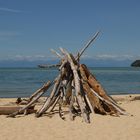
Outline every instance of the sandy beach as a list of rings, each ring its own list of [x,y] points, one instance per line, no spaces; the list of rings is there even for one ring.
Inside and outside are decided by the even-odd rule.
[[[87,124],[83,122],[81,117],[76,117],[75,121],[70,121],[69,116],[66,116],[66,120],[65,121],[61,119],[60,118],[58,114],[57,114],[51,118],[44,116],[36,119],[34,114],[32,114],[25,116],[21,115],[16,117],[17,118],[8,118],[7,119],[5,115],[0,115],[0,121],[1,119],[0,128],[0,139],[3,140],[37,140],[92,140],[126,140],[138,140],[140,137],[140,100],[134,97],[136,97],[140,96],[140,95],[122,95],[118,96],[113,96],[117,101],[118,99],[118,104],[126,110],[130,115],[126,116],[115,117],[102,115],[94,114],[91,115],[91,123]],[[0,98],[0,104],[8,102],[14,101],[17,99],[8,99]],[[134,102],[131,100],[135,98]]]

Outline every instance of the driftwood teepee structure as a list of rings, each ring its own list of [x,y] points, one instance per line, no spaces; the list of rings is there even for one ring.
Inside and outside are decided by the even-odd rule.
[[[62,115],[64,105],[68,107],[71,120],[72,120],[78,115],[82,116],[85,122],[89,123],[90,121],[90,113],[94,113],[92,112],[103,114],[107,114],[115,116],[123,115],[127,113],[108,95],[101,85],[96,79],[95,77],[88,69],[85,64],[80,64],[80,57],[95,39],[98,35],[99,33],[98,31],[95,35],[76,56],[74,56],[66,51],[65,49],[61,48],[60,47],[61,54],[53,50],[51,51],[55,54],[61,59],[61,64],[59,68],[59,73],[58,75],[53,82],[48,81],[43,87],[38,90],[30,97],[26,106],[11,114],[7,117],[14,117],[20,113],[26,111],[31,105],[35,104],[38,99],[47,91],[50,86],[53,86],[52,90],[50,94],[46,99],[43,105],[36,113],[36,117],[40,117],[41,116],[45,113],[52,113],[56,106],[58,107],[59,114],[62,119],[63,117],[63,113]]]

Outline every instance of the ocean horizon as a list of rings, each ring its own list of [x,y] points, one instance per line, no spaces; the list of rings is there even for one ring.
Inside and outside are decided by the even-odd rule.
[[[30,68],[24,67],[26,68],[19,68],[21,67],[16,68],[12,67],[14,68],[0,68],[0,97],[3,98],[7,98],[16,97],[14,98],[21,97],[28,97],[32,94],[38,89],[43,86],[43,84],[50,80],[51,81],[53,81],[59,72],[56,68],[43,69],[34,67]],[[95,75],[97,79],[101,84],[107,92],[107,94],[111,95],[132,94],[139,94],[140,92],[140,68],[126,67],[89,67],[90,71]],[[43,95],[46,96],[51,92],[51,88]]]

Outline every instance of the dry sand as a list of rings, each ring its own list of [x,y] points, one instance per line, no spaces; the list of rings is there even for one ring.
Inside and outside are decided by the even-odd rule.
[[[130,101],[130,99],[135,96],[134,95],[130,98],[127,94],[127,96],[118,96],[113,97],[118,100],[118,97],[120,98],[119,104],[129,113],[133,115],[116,117],[99,115],[97,114],[92,114],[91,119],[91,123],[89,124],[82,122],[82,118],[78,117],[76,117],[75,121],[70,121],[68,117],[65,121],[61,119],[60,119],[58,114],[57,114],[51,118],[44,116],[39,118],[35,118],[33,114],[26,116],[19,116],[16,118],[6,118],[6,116],[2,115],[0,115],[0,140],[139,140],[140,138],[140,100]],[[16,99],[0,99],[0,103],[4,102],[8,102]]]

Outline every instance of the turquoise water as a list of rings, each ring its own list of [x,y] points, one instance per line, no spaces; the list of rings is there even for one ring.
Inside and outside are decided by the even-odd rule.
[[[33,92],[39,88],[46,82],[49,80],[53,80],[57,75],[58,73],[57,69],[49,69],[29,68],[0,68],[0,97],[25,97],[30,96]],[[134,68],[128,67],[130,68],[90,68],[90,71],[95,74],[96,77],[104,87],[108,94],[126,94],[130,93],[135,94],[140,93],[140,68]]]

